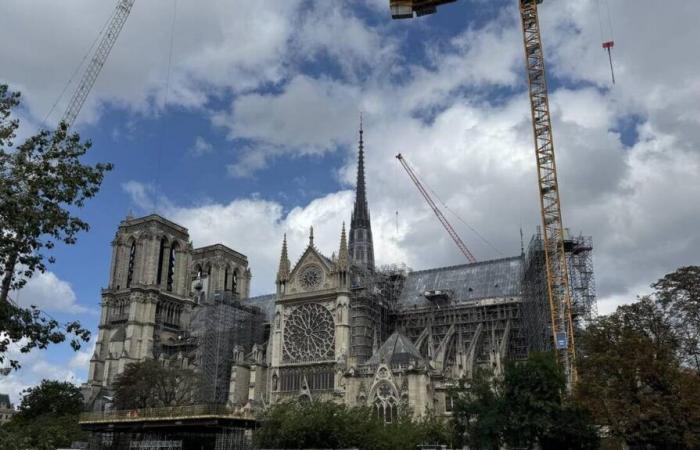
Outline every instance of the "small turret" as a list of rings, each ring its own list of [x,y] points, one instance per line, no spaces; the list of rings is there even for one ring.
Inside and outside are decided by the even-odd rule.
[[[284,234],[282,247],[279,266],[277,276],[277,284],[286,283],[289,279],[290,273],[291,263],[288,257],[286,234]]]
[[[345,224],[343,221],[342,229],[341,233],[340,246],[338,254],[338,264],[339,270],[347,271],[349,267],[349,255],[346,235]]]

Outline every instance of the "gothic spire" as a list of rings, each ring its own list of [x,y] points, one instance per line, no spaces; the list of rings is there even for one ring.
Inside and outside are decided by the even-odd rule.
[[[356,193],[354,206],[351,218],[349,244],[349,252],[351,260],[354,264],[370,270],[374,269],[374,260],[370,216],[366,192],[364,157],[364,143],[362,114],[360,118],[358,159]]]
[[[347,270],[349,263],[349,255],[346,237],[345,222],[343,222],[341,234],[340,246],[338,256],[338,264],[341,269]]]
[[[290,272],[291,264],[288,257],[286,234],[284,234],[283,242],[280,259],[279,267],[277,277],[277,282],[288,280]]]
[[[361,225],[369,227],[369,221],[370,219],[366,193],[365,170],[364,165],[364,148],[362,115],[360,115],[359,143],[357,175],[356,190],[356,196],[352,218],[351,229],[354,223],[356,225]]]

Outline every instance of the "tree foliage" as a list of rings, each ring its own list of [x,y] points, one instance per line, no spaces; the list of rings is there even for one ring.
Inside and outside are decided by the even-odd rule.
[[[612,436],[634,447],[673,448],[697,448],[700,444],[700,380],[696,371],[682,365],[683,339],[678,336],[664,306],[648,296],[632,304],[620,306],[615,313],[598,319],[589,326],[582,340],[582,352],[584,357],[579,360],[580,381],[577,387],[577,397],[593,414],[597,423],[609,429]]]
[[[85,434],[80,428],[78,420],[83,405],[82,396],[78,388],[71,383],[55,381],[43,380],[40,385],[25,390],[20,404],[19,411],[8,423],[0,428],[0,450],[46,449],[46,450],[69,446],[73,442],[85,439]]]
[[[506,444],[509,448],[576,449],[590,449],[599,447],[597,433],[587,412],[575,404],[565,393],[565,379],[552,356],[548,354],[534,354],[525,362],[507,364],[502,379],[494,379],[488,371],[478,371],[473,378],[453,394],[455,398],[454,418],[456,428],[463,432],[470,448],[497,449]]]
[[[49,414],[54,416],[69,415],[78,415],[83,409],[83,397],[78,387],[68,382],[63,382],[45,379],[37,386],[28,388],[22,392],[22,399],[19,408],[18,418],[22,420],[28,421],[45,414]]]
[[[688,266],[680,268],[661,279],[651,286],[655,289],[654,297],[666,314],[679,342],[678,353],[683,364],[692,367],[696,372],[700,372],[700,266]]]
[[[293,402],[285,402],[274,405],[267,410],[261,420],[262,426],[255,432],[254,439],[258,448],[282,448],[293,449],[316,448],[353,448],[379,450],[396,450],[411,449],[422,443],[440,444],[450,444],[453,432],[448,423],[437,417],[428,415],[418,421],[409,414],[404,414],[395,423],[385,424],[374,415],[369,407],[350,407],[333,402],[316,401],[307,403]]]
[[[190,369],[184,369],[164,366],[157,360],[148,359],[142,362],[129,364],[117,378],[114,384],[115,395],[114,402],[114,407],[121,410],[162,407],[169,406],[184,406],[196,403],[201,384],[201,379],[198,373]]]
[[[82,141],[78,133],[69,133],[66,124],[61,124],[56,131],[42,130],[16,147],[13,142],[20,121],[11,118],[12,109],[18,106],[20,101],[19,93],[9,91],[7,85],[0,85],[0,329],[3,333],[0,338],[0,363],[4,362],[4,356],[10,344],[17,344],[23,353],[35,348],[46,348],[49,344],[63,342],[67,335],[72,335],[71,344],[74,349],[80,348],[81,341],[86,341],[91,334],[77,322],[62,324],[47,317],[35,308],[21,308],[9,301],[9,291],[21,288],[36,271],[45,272],[47,263],[55,262],[53,257],[46,254],[58,243],[75,244],[78,232],[89,230],[89,225],[74,213],[97,194],[106,172],[112,169],[112,164],[86,164],[82,161],[92,144],[88,141]],[[9,361],[14,368],[19,367],[17,361]]]

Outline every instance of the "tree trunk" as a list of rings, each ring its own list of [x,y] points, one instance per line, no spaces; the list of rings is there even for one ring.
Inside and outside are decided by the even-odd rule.
[[[11,254],[6,262],[4,269],[4,274],[0,290],[0,303],[5,303],[8,298],[17,259],[17,253]]]

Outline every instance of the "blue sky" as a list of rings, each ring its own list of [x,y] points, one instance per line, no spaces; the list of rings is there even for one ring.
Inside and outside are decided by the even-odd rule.
[[[401,151],[440,198],[499,249],[493,250],[453,216],[449,216],[478,260],[519,253],[521,226],[528,237],[539,223],[535,170],[516,0],[464,0],[442,7],[439,14],[410,21],[390,21],[385,0],[272,0],[138,1],[74,128],[95,144],[87,160],[114,162],[115,170],[106,177],[101,193],[80,212],[92,227],[74,246],[56,248],[57,263],[16,295],[22,304],[37,303],[58,319],[78,319],[95,331],[98,316],[100,287],[106,286],[112,239],[119,223],[130,210],[137,216],[155,211],[187,227],[195,246],[222,242],[250,257],[254,295],[271,292],[283,232],[289,234],[291,259],[300,256],[310,225],[314,225],[317,245],[329,255],[336,248],[342,222],[350,219],[359,115],[364,112],[369,197],[379,264],[404,263],[415,269],[462,263],[462,258],[393,157]],[[700,14],[700,4],[679,0],[632,9],[620,0],[545,1],[541,8],[565,225],[594,237],[600,312],[606,313],[648,291],[648,285],[680,265],[698,263],[700,171],[700,63],[695,46],[700,34],[693,22]],[[0,40],[14,43],[0,48],[0,80],[23,92],[22,137],[56,122],[65,105],[65,97],[45,123],[44,118],[114,6],[112,1],[69,0],[64,2],[8,0],[0,21]],[[0,391],[13,394],[45,377],[84,381],[91,345],[77,354],[61,346],[23,356],[24,369],[0,380]],[[611,86],[607,56],[599,45],[613,33],[617,85]],[[611,11],[612,31],[606,24],[605,4]]]

